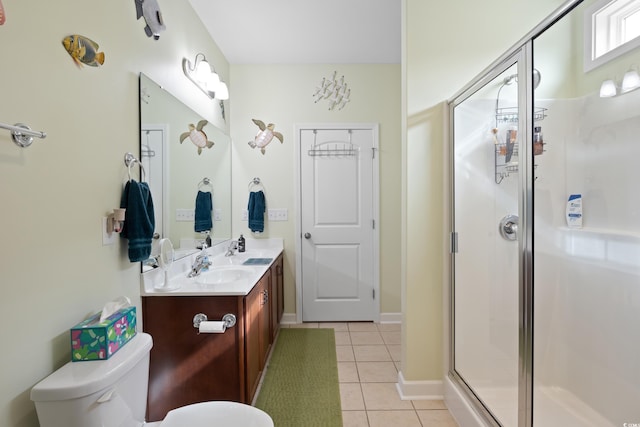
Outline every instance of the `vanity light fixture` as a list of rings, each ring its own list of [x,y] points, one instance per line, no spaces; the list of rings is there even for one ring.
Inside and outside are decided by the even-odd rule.
[[[621,88],[621,92],[624,93],[629,92],[636,89],[640,87],[640,76],[636,70],[631,69],[625,73],[622,82]]]
[[[600,98],[612,97],[624,94],[640,88],[640,76],[637,70],[631,67],[624,75],[620,87],[620,92],[618,92],[618,87],[613,79],[606,80],[601,84],[600,91]]]
[[[118,208],[113,210],[113,212],[107,216],[106,227],[106,231],[110,236],[113,232],[120,233],[122,230],[124,225],[126,209],[122,208]]]
[[[613,80],[605,80],[602,84],[600,88],[599,97],[604,98],[616,96],[617,92],[617,89],[615,84]]]
[[[205,54],[198,53],[192,63],[188,58],[183,58],[182,65],[184,73],[192,82],[208,96],[212,99],[225,100],[229,99],[229,92],[226,83],[222,82],[219,76],[206,59]]]

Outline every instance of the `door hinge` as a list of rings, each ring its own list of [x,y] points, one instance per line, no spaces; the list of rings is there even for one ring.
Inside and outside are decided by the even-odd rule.
[[[457,253],[458,251],[458,233],[456,232],[451,232],[450,248],[450,252],[453,253]]]
[[[376,149],[375,147],[372,147],[372,159],[375,159],[375,155]]]
[[[375,289],[372,289],[372,296],[375,301]]]
[[[376,230],[375,229],[375,219],[372,219],[372,229]]]

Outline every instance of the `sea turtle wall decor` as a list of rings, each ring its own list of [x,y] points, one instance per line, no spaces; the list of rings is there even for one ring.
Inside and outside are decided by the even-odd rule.
[[[256,119],[251,120],[258,126],[260,130],[256,135],[253,141],[249,141],[248,143],[251,148],[255,148],[258,147],[263,155],[265,154],[265,147],[272,141],[274,137],[278,139],[282,144],[284,139],[282,134],[274,131],[275,126],[272,122],[265,126],[264,122],[260,120]]]
[[[189,131],[185,132],[180,135],[180,144],[188,137],[194,145],[198,148],[198,155],[201,155],[203,147],[211,148],[214,146],[214,142],[208,140],[206,133],[202,129],[208,124],[208,120],[200,120],[196,126],[192,124],[188,124]]]

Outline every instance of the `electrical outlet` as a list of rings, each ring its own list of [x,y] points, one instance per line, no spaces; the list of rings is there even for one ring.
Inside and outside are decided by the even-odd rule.
[[[213,216],[215,221],[221,221],[222,219],[222,210],[218,208],[213,210]]]
[[[195,211],[192,209],[176,209],[176,221],[187,222],[196,220],[195,219]]]
[[[107,217],[103,217],[102,220],[102,242],[103,246],[110,245],[112,245],[116,243],[118,237],[118,233],[114,232],[110,233],[107,232]]]
[[[248,210],[243,210],[242,213],[242,221],[248,221]]]

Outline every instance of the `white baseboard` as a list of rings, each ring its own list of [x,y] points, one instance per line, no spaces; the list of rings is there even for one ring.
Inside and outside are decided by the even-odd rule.
[[[296,318],[296,313],[283,313],[280,323],[281,324],[295,324],[297,323]]]
[[[409,381],[405,380],[401,371],[398,374],[397,390],[402,400],[444,400],[444,389],[442,381]]]
[[[384,324],[395,323],[402,323],[402,313],[381,313],[380,316],[380,323],[386,323]]]
[[[380,323],[391,324],[402,323],[402,313],[380,313]],[[296,318],[297,320],[296,313],[283,313],[283,315],[280,324],[297,324]]]

